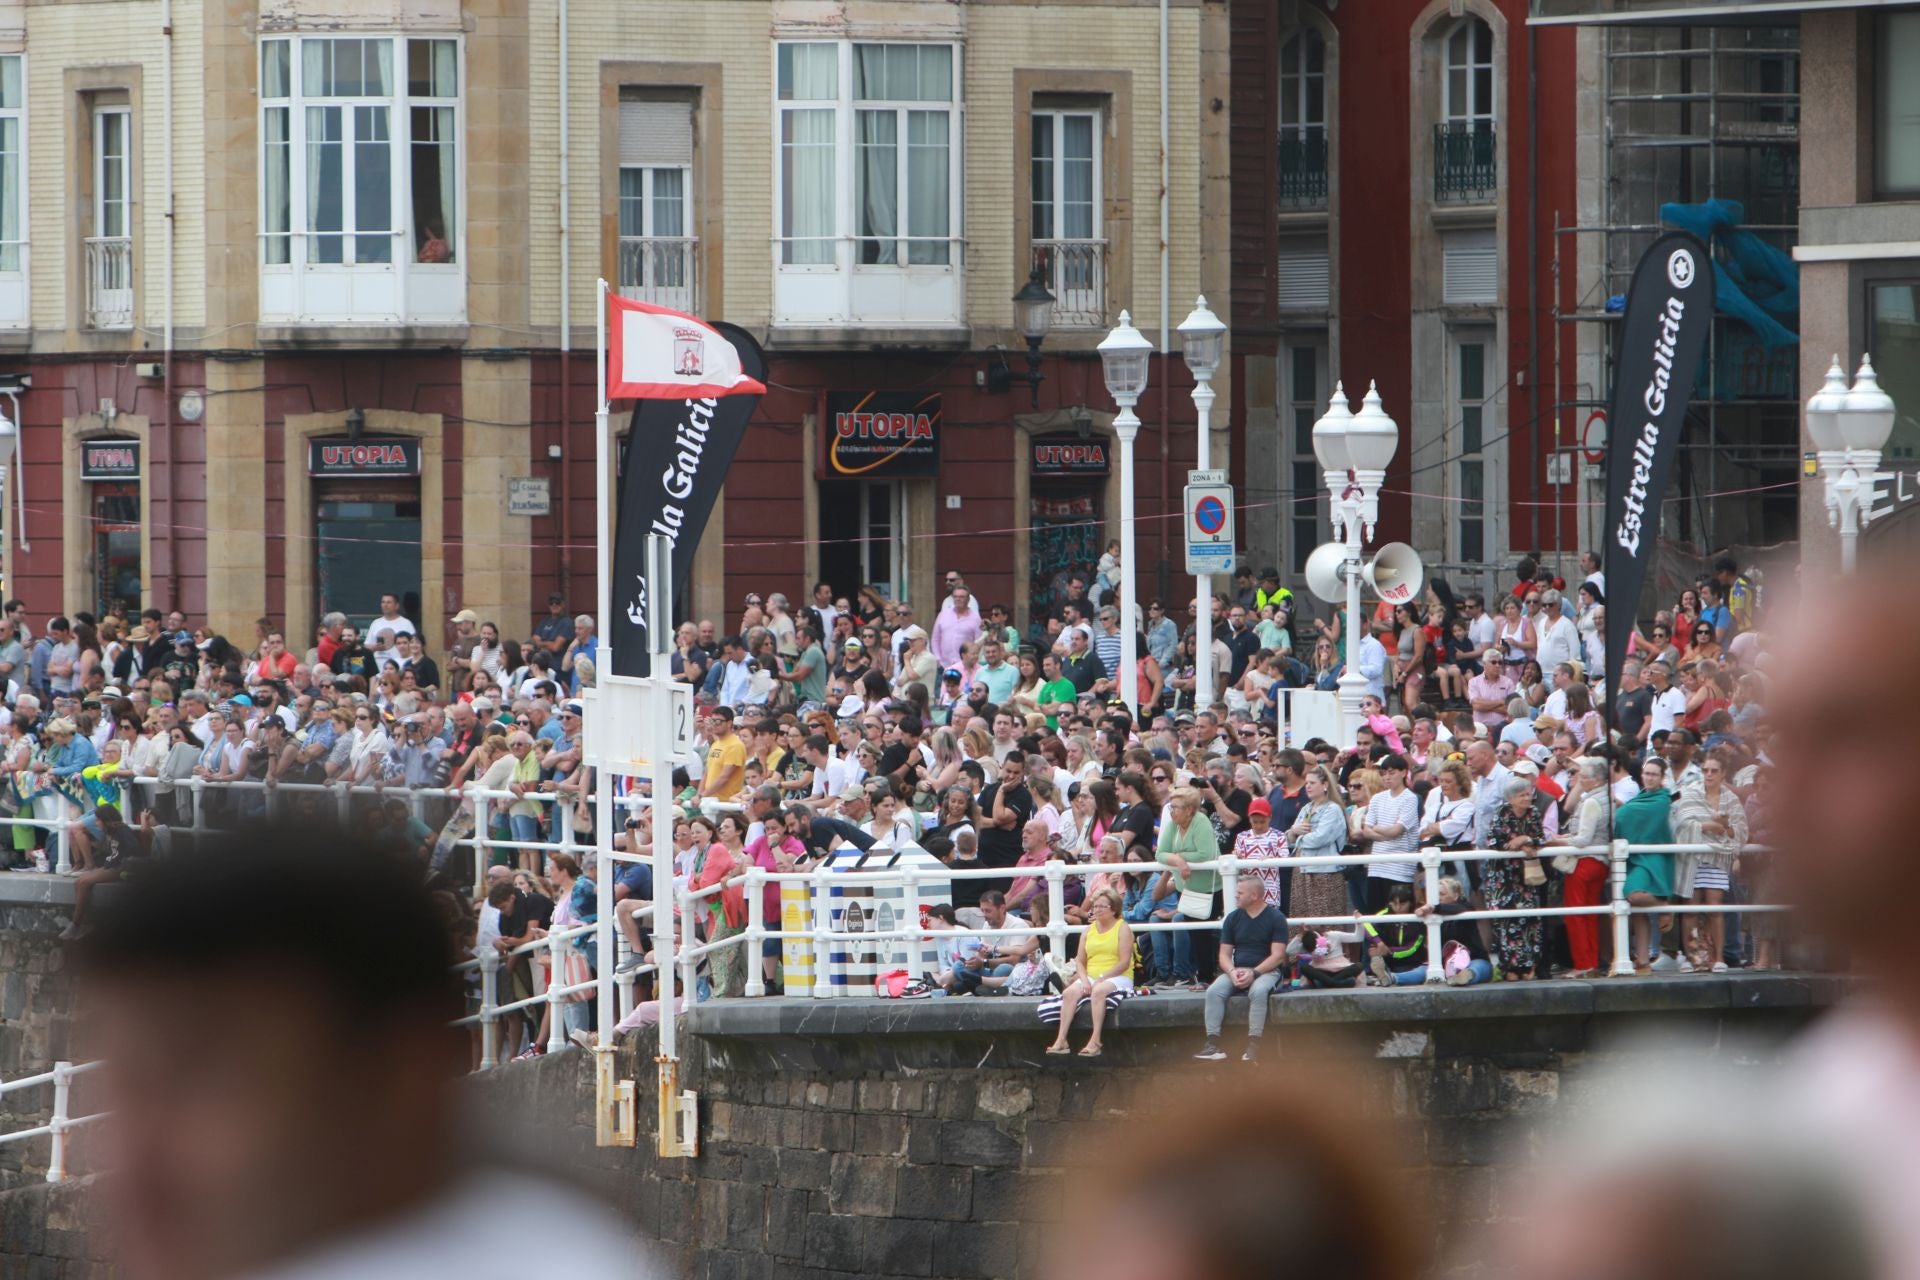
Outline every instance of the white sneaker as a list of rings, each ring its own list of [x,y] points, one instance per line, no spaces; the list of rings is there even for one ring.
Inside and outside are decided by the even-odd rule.
[[[1677,961],[1673,955],[1662,953],[1651,962],[1650,971],[1656,973],[1667,973],[1682,971],[1679,967],[1682,961]]]
[[[1675,971],[1682,974],[1691,974],[1695,972],[1695,967],[1689,959],[1685,957],[1681,957],[1677,962]]]
[[[1716,961],[1711,967],[1711,973],[1719,974],[1728,972],[1728,965],[1722,961]]]

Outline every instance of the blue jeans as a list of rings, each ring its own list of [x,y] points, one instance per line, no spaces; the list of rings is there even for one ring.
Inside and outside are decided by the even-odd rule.
[[[539,819],[532,815],[510,814],[511,839],[520,842],[538,842],[541,838]],[[528,852],[516,849],[515,853]]]
[[[979,979],[1008,977],[1014,967],[1010,964],[983,964],[980,969],[974,970],[959,961],[952,965],[952,972],[956,982],[966,986],[975,985]]]
[[[1152,947],[1155,967],[1162,975],[1184,981],[1190,979],[1194,972],[1191,954],[1191,942],[1187,931],[1151,932]]]

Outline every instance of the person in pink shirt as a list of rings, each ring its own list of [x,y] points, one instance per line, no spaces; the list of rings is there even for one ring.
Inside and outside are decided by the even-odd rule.
[[[1499,728],[1507,719],[1506,711],[1515,687],[1515,680],[1506,670],[1504,656],[1496,650],[1490,650],[1482,655],[1482,672],[1468,679],[1467,694],[1476,722],[1487,726],[1490,732]]]
[[[801,807],[793,806],[777,821],[771,817],[765,822],[762,835],[744,847],[743,855],[755,865],[768,872],[788,872],[800,869],[799,864],[806,856],[806,848],[796,833],[806,830],[808,819]],[[781,919],[780,882],[770,880],[763,889],[763,920],[768,928],[779,929]],[[762,941],[762,962],[765,979],[770,983],[774,980],[781,955],[781,938],[770,935]]]
[[[973,604],[968,590],[964,585],[954,586],[949,598],[943,605],[934,625],[931,647],[940,667],[944,669],[962,667],[961,652],[963,646],[973,644],[981,636],[982,624],[980,612]]]

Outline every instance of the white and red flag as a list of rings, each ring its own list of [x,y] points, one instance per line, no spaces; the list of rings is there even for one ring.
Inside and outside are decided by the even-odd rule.
[[[608,398],[661,399],[698,399],[765,393],[764,385],[744,372],[738,350],[731,341],[700,319],[662,307],[608,294],[611,330],[608,352]]]

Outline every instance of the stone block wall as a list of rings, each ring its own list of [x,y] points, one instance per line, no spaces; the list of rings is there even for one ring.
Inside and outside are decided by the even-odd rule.
[[[68,987],[57,935],[71,920],[72,881],[51,877],[14,873],[0,877],[0,1081],[44,1073],[67,1049]],[[0,1191],[37,1181],[44,1173],[48,1159],[47,1142],[43,1139],[0,1145]],[[0,1135],[43,1124],[52,1106],[50,1086],[0,1094]]]

